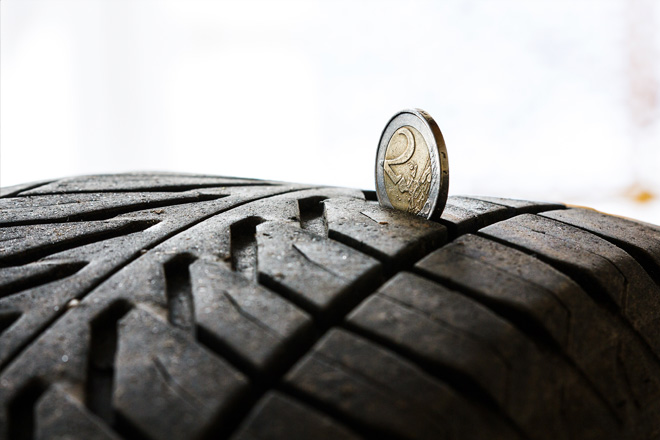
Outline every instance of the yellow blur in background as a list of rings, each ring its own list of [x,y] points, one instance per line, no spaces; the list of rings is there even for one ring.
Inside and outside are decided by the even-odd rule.
[[[530,1],[250,1],[139,1],[117,0],[42,1],[8,0],[0,3],[0,182],[2,186],[70,175],[143,170],[159,170],[241,176],[373,189],[375,152],[381,130],[391,115],[404,108],[419,107],[433,114],[445,136],[450,160],[450,193],[564,201],[660,225],[660,2],[654,0]]]

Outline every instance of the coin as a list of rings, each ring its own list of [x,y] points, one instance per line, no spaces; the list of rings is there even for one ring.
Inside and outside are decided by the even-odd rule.
[[[402,210],[430,219],[438,219],[442,213],[447,199],[449,180],[448,159],[445,143],[439,127],[429,114],[419,109],[400,111],[392,117],[384,129],[379,142],[376,160],[376,189],[378,199],[381,206]]]

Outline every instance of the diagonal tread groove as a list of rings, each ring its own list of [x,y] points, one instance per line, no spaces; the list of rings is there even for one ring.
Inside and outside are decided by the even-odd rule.
[[[98,231],[52,243],[45,243],[36,248],[24,250],[20,255],[11,255],[4,258],[0,257],[0,267],[4,267],[15,266],[29,263],[43,258],[47,256],[113,238],[127,235],[136,232],[140,232],[157,224],[159,220],[135,220],[111,229]]]
[[[239,207],[243,205],[267,198],[307,189],[305,186],[300,188],[293,188],[284,190],[278,193],[257,197],[242,201],[231,206],[214,211],[171,231],[148,245],[144,249],[145,251],[153,248],[188,229],[212,217]],[[9,365],[44,332],[50,327],[63,315],[66,310],[62,307],[59,312],[37,329],[19,346],[14,351],[4,362],[0,362],[0,373]],[[95,282],[76,296],[80,301],[105,281],[121,270],[121,269],[140,257],[140,254],[136,254],[119,265],[114,267],[102,276],[98,278]]]
[[[539,254],[537,254],[523,247],[495,237],[487,236],[480,233],[476,233],[482,237],[494,241],[532,256],[544,262],[573,280],[576,283],[585,291],[592,301],[613,319],[619,325],[639,342],[648,356],[656,362],[660,367],[660,360],[644,337],[641,334],[629,321],[622,313],[617,304],[603,290],[602,286],[591,277],[580,270],[565,264],[558,264],[551,259]]]
[[[55,265],[54,265],[44,272],[13,281],[4,285],[0,286],[0,298],[6,297],[25,290],[33,288],[66,278],[75,274],[87,265],[87,262],[69,262]]]
[[[319,316],[317,312],[312,314],[318,329],[318,335],[302,350],[297,358],[291,360],[278,374],[274,375],[265,382],[260,378],[250,377],[261,385],[247,409],[237,414],[238,421],[234,429],[223,432],[230,436],[233,432],[245,419],[258,400],[269,390],[275,387],[307,403],[352,428],[357,432],[364,431],[364,427],[357,425],[352,421],[348,420],[334,409],[323,403],[302,394],[280,381],[292,367],[297,364],[330,329],[337,326],[346,326],[344,319],[352,311],[364,300],[375,293],[385,282],[398,273],[411,267],[428,254],[449,243],[448,241],[435,248],[429,249],[413,261],[407,262],[395,270],[387,271],[384,276],[380,275],[379,280],[371,285],[360,294],[358,299],[329,319]],[[306,304],[300,302],[278,283],[263,276],[259,276],[258,282],[289,301],[311,313]],[[382,254],[374,255],[361,243],[350,237],[330,232],[329,238],[348,246],[361,253],[383,260]],[[504,415],[506,422],[524,438],[523,431],[508,416]],[[422,365],[408,356],[404,356],[405,359],[412,360],[414,364],[423,369]],[[489,395],[485,395],[483,403],[488,406],[485,402],[492,399]],[[368,341],[377,342],[373,337],[367,337]],[[349,329],[355,333],[358,332],[349,325]],[[461,394],[470,388],[460,390]],[[442,382],[451,387],[450,382]],[[249,373],[250,369],[242,370]],[[438,378],[437,374],[432,376]],[[478,391],[472,390],[478,394]]]
[[[548,217],[554,221],[562,223],[568,226],[576,228],[599,237],[604,240],[620,248],[631,256],[646,272],[653,281],[660,286],[660,266],[657,265],[644,249],[640,249],[635,245],[614,237],[611,237],[603,233],[572,223],[566,222],[560,218]]]
[[[22,193],[44,186],[49,185],[55,181],[46,181],[44,182],[38,182],[31,185],[27,185],[24,187],[19,189],[15,189],[7,193],[0,196],[0,198],[8,198],[19,197]]]
[[[427,374],[450,388],[460,395],[465,397],[505,421],[510,428],[519,433],[521,437],[525,437],[522,430],[509,416],[506,412],[490,395],[486,390],[464,373],[449,366],[439,366],[428,361],[406,349],[402,345],[396,344],[372,332],[345,320],[342,324],[342,328],[367,340],[371,343],[381,348],[397,354],[404,359],[411,362]]]
[[[2,223],[2,227],[17,226],[27,226],[45,224],[50,224],[74,222],[107,220],[123,214],[133,213],[138,211],[175,206],[199,202],[218,200],[229,196],[224,194],[219,195],[211,194],[198,194],[173,200],[161,200],[133,203],[121,206],[109,207],[104,207],[91,211],[78,214],[59,217],[55,216],[37,220],[35,219],[11,221]]]
[[[469,288],[449,280],[435,276],[421,269],[413,268],[415,273],[432,281],[438,283],[479,303],[514,326],[531,342],[542,352],[548,353],[560,359],[576,373],[585,384],[599,399],[617,420],[621,421],[616,411],[609,402],[579,365],[567,355],[559,344],[545,328],[533,317],[528,315],[524,312],[497,302],[483,296]]]
[[[394,440],[406,440],[397,436],[391,432],[380,430],[372,426],[367,425],[366,423],[355,418],[351,417],[309,394],[304,393],[285,383],[281,383],[274,389],[324,414],[350,429],[365,439]]]
[[[23,314],[19,311],[15,310],[0,310],[0,337],[3,332],[13,325],[20,317]]]
[[[4,196],[7,197],[15,197],[44,196],[70,194],[110,193],[132,193],[169,192],[174,193],[194,190],[220,188],[235,187],[274,186],[278,184],[266,182],[259,182],[251,183],[247,182],[239,183],[205,184],[168,185],[147,187],[128,189],[99,189],[79,190],[81,189],[67,191],[67,190],[47,192],[42,192],[27,194],[22,194],[23,192],[30,191],[53,182],[38,185],[33,188],[24,189],[19,193],[12,196]]]

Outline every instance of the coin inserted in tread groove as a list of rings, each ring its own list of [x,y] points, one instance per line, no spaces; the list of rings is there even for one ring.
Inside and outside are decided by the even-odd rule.
[[[381,206],[402,210],[430,219],[438,219],[441,215],[447,199],[449,180],[448,158],[444,139],[438,126],[429,114],[419,109],[400,111],[392,117],[383,131],[378,146],[375,172],[377,196]]]

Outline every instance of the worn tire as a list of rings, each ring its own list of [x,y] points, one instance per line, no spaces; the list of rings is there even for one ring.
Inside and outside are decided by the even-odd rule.
[[[450,197],[441,221],[433,222],[378,207],[372,192],[252,180],[176,174],[125,174],[80,177],[4,189],[0,206],[0,438],[163,439],[177,438],[286,439],[444,439],[546,439],[657,438],[660,434],[660,227],[561,205],[492,198]]]

